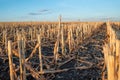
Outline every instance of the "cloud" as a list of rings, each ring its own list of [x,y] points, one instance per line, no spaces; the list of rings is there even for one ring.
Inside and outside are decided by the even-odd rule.
[[[42,15],[51,14],[52,12],[51,11],[47,9],[42,9],[44,10],[40,10],[39,12],[31,12],[27,14],[29,15]]]
[[[34,12],[27,14],[29,15],[43,15],[40,13],[32,13]]]
[[[42,9],[44,10],[40,10],[40,12],[48,12],[50,10],[46,9]]]

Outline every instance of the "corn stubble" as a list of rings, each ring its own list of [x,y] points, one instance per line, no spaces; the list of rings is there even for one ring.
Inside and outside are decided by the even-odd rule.
[[[87,50],[89,49],[84,46],[84,45],[88,43],[90,38],[95,37],[93,36],[95,32],[95,31],[99,30],[101,26],[106,23],[100,22],[62,22],[61,19],[61,15],[59,18],[59,22],[30,22],[24,23],[26,22],[20,23],[0,23],[0,36],[0,45],[1,43],[0,50],[2,56],[3,56],[7,55],[9,60],[10,80],[14,80],[18,79],[23,80],[29,79],[29,76],[31,76],[36,80],[44,80],[55,79],[57,73],[61,73],[66,72],[70,70],[81,70],[90,69],[94,67],[92,62],[87,62],[89,61],[85,60],[85,57],[77,55],[81,53],[78,51],[82,49]],[[120,26],[118,22],[114,23],[107,22],[105,28],[106,26],[107,30],[106,35],[108,35],[107,41],[104,45],[103,47],[104,59],[104,66],[106,67],[107,71],[107,80],[120,80],[120,68],[119,70],[120,60],[119,56],[120,50],[120,42],[118,37],[119,33],[119,29],[115,28]],[[76,61],[75,65],[71,65],[67,65],[71,62],[73,64],[75,60]],[[105,75],[101,75],[103,80],[105,79]],[[86,54],[88,53],[83,53]],[[85,56],[88,57],[90,56]],[[72,66],[74,67],[69,67]],[[98,79],[100,78],[95,78]]]

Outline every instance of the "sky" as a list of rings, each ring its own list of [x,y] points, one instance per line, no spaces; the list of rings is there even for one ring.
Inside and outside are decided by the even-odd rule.
[[[58,20],[58,16],[61,15],[63,21],[95,21],[107,20],[107,19],[115,21],[120,21],[120,0],[0,0],[0,22],[4,22],[19,21],[56,21]]]

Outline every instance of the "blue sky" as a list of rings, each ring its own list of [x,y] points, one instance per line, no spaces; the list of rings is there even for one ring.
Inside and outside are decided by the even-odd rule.
[[[0,21],[56,21],[59,15],[61,14],[62,16],[62,20],[65,21],[70,21],[87,20],[93,21],[96,20],[104,20],[108,19],[113,20],[119,20],[120,22],[120,0],[0,0]]]

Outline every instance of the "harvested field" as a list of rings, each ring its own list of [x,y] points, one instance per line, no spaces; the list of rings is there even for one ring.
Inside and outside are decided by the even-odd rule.
[[[28,27],[25,24],[21,26],[15,25],[14,24],[14,27],[9,26],[12,24],[8,23],[10,24],[5,27],[3,27],[0,29],[2,33],[1,32],[1,36],[0,49],[1,49],[0,56],[0,79],[3,80],[9,80],[10,78],[9,61],[8,56],[8,52],[6,44],[7,44],[6,40],[11,40],[12,42],[12,51],[13,57],[12,55],[13,63],[13,71],[14,77],[15,79],[19,79],[21,75],[20,74],[20,65],[19,61],[20,57],[19,48],[19,40],[16,38],[20,35],[22,35],[24,42],[25,40],[25,44],[24,50],[25,60],[24,65],[26,70],[25,75],[27,80],[102,80],[102,78],[107,78],[106,73],[107,75],[104,63],[104,59],[103,46],[108,40],[107,31],[107,27],[106,23],[71,23],[73,24],[67,23],[60,23],[58,27],[57,24],[44,24],[41,28],[41,24],[37,23],[37,25],[32,25]],[[37,36],[40,32],[41,36],[40,44],[37,44]],[[61,31],[65,32],[64,33],[63,36],[65,36],[61,39],[62,35]],[[88,28],[85,28],[87,24]],[[71,36],[73,37],[69,37],[69,33]],[[56,46],[58,50],[56,52]],[[57,43],[58,41],[59,45],[55,43]],[[63,44],[62,44],[64,41],[64,47]],[[40,56],[40,52],[41,54],[41,59]],[[97,27],[93,27],[97,25]],[[2,39],[6,39],[5,41]],[[8,32],[5,34],[3,33]],[[14,30],[19,30],[17,31]],[[4,36],[7,35],[6,37]]]

